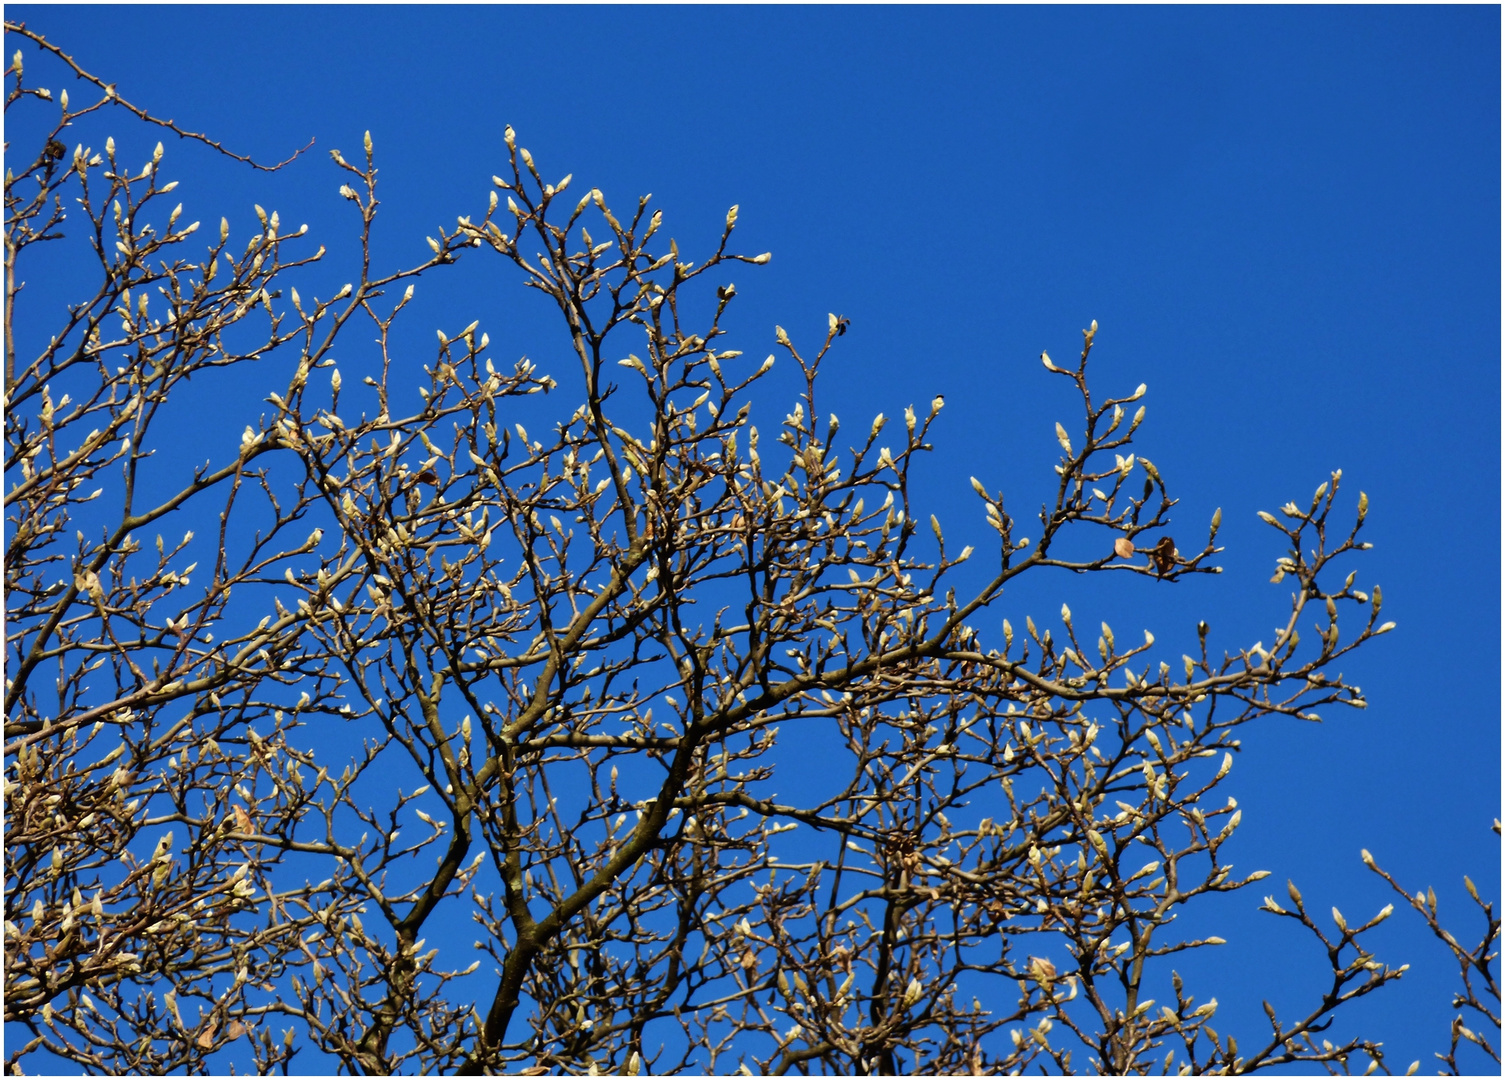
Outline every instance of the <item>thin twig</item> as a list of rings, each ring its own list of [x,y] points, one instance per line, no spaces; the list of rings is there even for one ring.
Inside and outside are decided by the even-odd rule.
[[[142,120],[172,131],[181,137],[201,142],[226,156],[250,165],[260,171],[275,172],[291,163],[314,145],[316,139],[311,137],[308,143],[285,160],[273,165],[264,165],[250,157],[235,153],[204,134],[184,130],[171,120],[162,120],[152,115],[146,110],[122,98],[113,83],[108,83],[85,70],[71,57],[38,33],[28,29],[24,23],[15,23],[8,20],[3,24],[7,33],[17,33],[33,41],[45,50],[54,54],[69,66],[77,76],[100,87],[110,101],[124,108]]]

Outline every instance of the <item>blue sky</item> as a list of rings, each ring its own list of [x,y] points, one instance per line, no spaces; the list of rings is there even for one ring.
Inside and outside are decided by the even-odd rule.
[[[740,203],[742,244],[775,258],[740,275],[735,348],[771,350],[775,322],[803,341],[824,333],[827,311],[849,316],[827,406],[858,419],[947,395],[923,501],[955,532],[983,528],[966,477],[1003,489],[1021,519],[1054,482],[1054,420],[1073,416],[1037,355],[1073,356],[1090,319],[1100,320],[1096,374],[1103,392],[1150,384],[1143,447],[1182,498],[1177,529],[1194,535],[1221,505],[1226,573],[1177,588],[1050,579],[1006,599],[998,617],[1072,610],[1125,629],[1147,625],[1177,655],[1205,617],[1230,647],[1268,635],[1288,599],[1268,578],[1279,549],[1254,512],[1304,498],[1337,467],[1351,496],[1369,493],[1371,555],[1360,563],[1360,585],[1380,582],[1399,630],[1360,655],[1349,672],[1372,705],[1315,727],[1279,719],[1247,729],[1232,788],[1245,810],[1237,866],[1296,879],[1312,908],[1368,916],[1389,900],[1357,859],[1364,846],[1413,891],[1429,884],[1469,936],[1463,873],[1497,896],[1500,848],[1488,825],[1500,810],[1500,13],[1498,7],[1274,8],[933,8],[9,7],[6,15],[42,32],[134,101],[261,159],[280,159],[314,137],[314,150],[275,177],[250,172],[169,140],[166,170],[181,180],[186,216],[250,227],[253,201],[309,228],[329,248],[332,283],[355,235],[328,149],[356,150],[369,127],[382,171],[381,258],[417,262],[434,227],[482,209],[509,122],[546,172],[600,188],[618,204],[651,190],[683,247],[713,244],[728,205]],[[1223,1030],[1260,1031],[1258,1000],[1305,1002],[1323,958],[1264,915],[1252,890],[1224,901],[1222,966],[1201,973],[1225,1006]],[[1405,910],[1378,937],[1381,959],[1413,964],[1407,979],[1354,1010],[1346,1026],[1382,1040],[1400,1065],[1445,1047],[1452,962]],[[480,316],[494,338],[544,364],[563,356],[547,312],[494,262],[459,267],[424,311],[458,325]],[[133,162],[157,140],[121,117],[108,124]]]

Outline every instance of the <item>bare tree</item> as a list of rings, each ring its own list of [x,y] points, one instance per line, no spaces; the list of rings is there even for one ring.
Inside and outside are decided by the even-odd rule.
[[[41,150],[6,178],[7,844],[5,1003],[12,1071],[46,1062],[110,1074],[252,1066],[257,1071],[917,1073],[1251,1071],[1294,1062],[1388,1070],[1378,1041],[1318,1039],[1336,1009],[1400,976],[1363,943],[1389,912],[1324,929],[1289,888],[1296,918],[1325,948],[1331,983],[1309,1012],[1236,1043],[1173,974],[1173,999],[1150,1000],[1178,952],[1221,944],[1179,935],[1172,921],[1186,903],[1267,877],[1233,874],[1224,852],[1241,812],[1220,793],[1245,723],[1365,702],[1332,665],[1383,632],[1380,591],[1353,588],[1367,498],[1339,506],[1340,473],[1272,516],[1292,603],[1270,645],[1219,646],[1207,625],[1174,665],[1153,642],[1078,626],[1069,609],[990,639],[976,625],[1010,581],[1051,568],[1165,581],[1213,572],[1219,519],[1184,553],[1166,532],[1175,502],[1155,464],[1134,452],[1146,388],[1101,397],[1088,387],[1095,322],[1074,364],[1043,363],[1080,396],[1076,423],[1057,426],[1056,493],[1024,535],[992,476],[974,480],[987,549],[952,545],[909,483],[944,402],[843,433],[822,404],[820,370],[848,328],[841,318],[809,349],[775,333],[803,391],[774,431],[753,426],[750,400],[773,368],[721,343],[737,264],[735,206],[717,243],[697,263],[682,253],[645,197],[618,217],[601,192],[548,182],[508,128],[506,163],[483,212],[461,217],[421,264],[379,271],[370,252],[378,205],[374,150],[333,159],[362,240],[358,275],[323,301],[293,285],[324,251],[265,211],[244,247],[169,210],[161,144],[135,172],[115,145],[66,147],[71,123],[113,106],[165,127],[23,25],[5,24],[98,91],[82,108],[26,83],[17,51],[6,105],[54,110]],[[418,364],[393,342],[416,281],[463,257],[500,259],[557,306],[576,366],[547,374],[526,359],[499,371],[479,322],[440,336],[416,399],[398,385]],[[170,426],[175,404],[259,360],[292,372],[230,454],[185,466]],[[97,284],[43,330],[15,335],[27,249],[63,237],[81,222]],[[1440,928],[1432,901],[1422,911],[1463,963],[1467,1007],[1498,1025],[1494,911],[1481,947],[1467,952]],[[345,387],[332,349],[355,329],[378,338],[370,375]],[[476,922],[481,956],[457,950],[455,920]],[[780,756],[815,753],[820,770],[779,769]],[[981,586],[958,588],[958,566],[981,562]]]

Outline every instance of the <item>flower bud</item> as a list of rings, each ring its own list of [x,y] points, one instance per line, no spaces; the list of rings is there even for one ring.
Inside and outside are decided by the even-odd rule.
[[[904,993],[903,1003],[907,1007],[911,1006],[918,1002],[923,993],[923,988],[918,980],[912,978],[908,984]]]

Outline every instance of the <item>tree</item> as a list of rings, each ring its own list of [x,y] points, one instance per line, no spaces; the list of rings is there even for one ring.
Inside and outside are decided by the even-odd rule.
[[[1248,1071],[1291,1062],[1387,1068],[1379,1042],[1318,1038],[1335,1010],[1399,977],[1363,940],[1390,912],[1325,930],[1290,885],[1291,909],[1265,901],[1323,942],[1332,984],[1308,1014],[1237,1043],[1174,974],[1172,1000],[1150,998],[1176,953],[1221,943],[1178,936],[1172,920],[1187,903],[1267,877],[1232,874],[1225,852],[1241,812],[1218,796],[1244,724],[1365,702],[1332,665],[1384,632],[1380,592],[1354,589],[1367,498],[1350,517],[1337,474],[1275,517],[1293,600],[1270,647],[1217,644],[1206,623],[1174,666],[1154,644],[1078,627],[1069,612],[989,638],[978,624],[1008,582],[1049,569],[1175,581],[1216,571],[1218,510],[1204,542],[1182,551],[1166,531],[1177,503],[1154,464],[1133,451],[1145,388],[1102,397],[1088,387],[1095,322],[1075,364],[1043,366],[1077,390],[1083,413],[1073,430],[1057,424],[1059,484],[1026,538],[992,476],[972,481],[990,535],[986,550],[951,545],[909,482],[944,402],[845,434],[818,399],[822,365],[848,329],[837,315],[813,348],[775,334],[804,391],[773,436],[760,438],[749,403],[774,366],[721,346],[735,265],[767,263],[733,245],[737,208],[702,261],[683,256],[645,197],[619,218],[601,192],[548,182],[508,127],[506,163],[483,213],[460,217],[419,265],[375,268],[376,151],[332,159],[361,230],[359,277],[327,299],[303,298],[294,283],[324,252],[258,207],[258,232],[234,248],[227,218],[205,242],[171,210],[161,143],[134,174],[115,145],[68,150],[63,137],[80,116],[114,107],[228,153],[137,108],[30,30],[6,23],[98,91],[83,108],[27,84],[18,51],[6,105],[54,110],[40,151],[6,180],[7,778],[6,1010],[13,1072],[40,1060],[100,1072],[158,1073],[247,1060],[258,1070],[664,1072]],[[479,322],[440,335],[416,401],[401,388],[417,363],[395,335],[416,283],[463,258],[500,260],[558,307],[576,370],[497,369]],[[172,410],[258,361],[291,373],[232,454],[187,469],[171,491],[147,473],[175,450]],[[70,214],[85,222],[97,283],[57,320],[33,358],[17,352],[21,254],[62,237]],[[1467,1007],[1498,1027],[1494,907],[1477,950],[1445,936],[1432,901],[1418,906],[1463,964]],[[820,753],[825,767],[790,791],[779,753]],[[473,916],[484,960],[470,958],[447,923]],[[375,356],[345,359],[370,326]],[[1452,1037],[1485,1046],[1460,1019]]]

